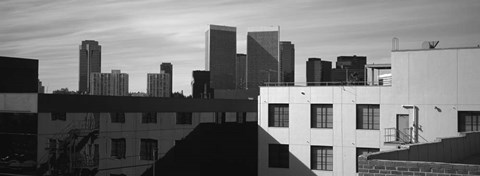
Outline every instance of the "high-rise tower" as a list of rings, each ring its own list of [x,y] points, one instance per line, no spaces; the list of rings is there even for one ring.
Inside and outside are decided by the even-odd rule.
[[[248,69],[247,78],[247,86],[249,89],[256,88],[258,89],[258,86],[262,85],[266,82],[277,82],[279,79],[279,60],[280,56],[279,52],[279,25],[274,27],[263,27],[249,28],[247,36],[247,65]]]
[[[169,80],[168,79],[169,83],[168,85],[169,87],[170,93],[166,94],[169,95],[171,95],[173,92],[173,65],[170,63],[162,63],[160,66],[160,72],[164,71],[163,72],[170,75],[168,78]]]
[[[206,64],[205,69],[210,72],[210,78],[211,84],[210,86],[214,89],[235,89],[236,85],[235,69],[236,55],[236,27],[221,26],[215,25],[210,25],[208,31],[206,31]]]
[[[295,63],[295,53],[294,44],[293,44],[289,41],[281,41],[280,44],[280,69],[279,67],[280,73],[280,82],[288,82],[292,83],[296,81],[294,81]]]
[[[91,40],[84,40],[86,41],[82,41],[82,43],[79,47],[79,89],[77,89],[81,92],[88,92],[90,89],[90,81],[91,73],[100,73],[101,71],[101,45],[99,45],[97,41]]]

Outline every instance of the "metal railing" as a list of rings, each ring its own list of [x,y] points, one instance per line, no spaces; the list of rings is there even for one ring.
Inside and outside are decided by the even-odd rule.
[[[284,86],[286,87],[297,86],[301,87],[302,86],[391,86],[390,84],[388,85],[384,85],[380,82],[378,81],[374,82],[368,81],[343,81],[337,82],[339,81],[335,82],[266,82],[262,85],[260,86],[271,87],[280,87]]]
[[[384,142],[387,143],[398,143],[405,144],[414,143],[414,141],[421,142],[428,142],[425,138],[418,134],[417,135],[417,139],[414,138],[416,137],[412,135],[413,133],[413,129],[411,128],[406,128],[402,130],[401,130],[394,128],[385,128],[385,136],[384,134],[385,139]],[[419,140],[420,138],[421,140],[421,141]]]

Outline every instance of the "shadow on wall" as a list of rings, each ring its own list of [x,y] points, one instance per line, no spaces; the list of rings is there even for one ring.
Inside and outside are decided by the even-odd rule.
[[[209,123],[204,123],[200,124],[182,140],[176,143],[176,145],[165,154],[165,156],[156,161],[155,168],[155,175],[196,176],[210,176],[223,175],[237,176],[257,175],[257,126],[256,122],[248,122],[243,124],[239,123],[225,123],[221,124]],[[141,175],[146,176],[152,176],[152,166]]]
[[[269,167],[269,144],[283,144],[275,139],[267,132],[262,127],[258,126],[258,134],[259,139],[258,144],[259,151],[258,156],[258,176],[266,176],[270,175],[281,176],[283,175],[288,176],[298,175],[299,176],[317,176],[310,168],[311,163],[310,159],[302,162],[301,160],[295,156],[304,156],[307,152],[306,157],[311,159],[310,146],[298,150],[292,148],[292,145],[285,144],[289,147],[288,158],[288,168],[277,168]]]

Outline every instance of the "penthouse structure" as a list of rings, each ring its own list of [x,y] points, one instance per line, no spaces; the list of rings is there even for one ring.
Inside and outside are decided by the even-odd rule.
[[[274,87],[261,87],[258,102],[259,129],[258,140],[259,144],[258,175],[356,175],[357,155],[374,152],[398,149],[413,144],[431,142],[440,137],[454,137],[462,135],[467,132],[480,130],[480,123],[477,123],[480,115],[480,101],[478,73],[472,72],[480,62],[480,47],[470,48],[423,49],[417,50],[396,50],[391,52],[391,84],[376,85],[306,86]],[[385,154],[385,159],[394,156]],[[362,175],[367,172],[363,168]]]
[[[128,74],[127,73],[123,73],[122,74],[120,70],[112,70],[112,72],[110,73],[93,73],[91,74],[90,83],[90,91],[89,91],[91,95],[97,95],[120,96],[128,96],[129,78]]]

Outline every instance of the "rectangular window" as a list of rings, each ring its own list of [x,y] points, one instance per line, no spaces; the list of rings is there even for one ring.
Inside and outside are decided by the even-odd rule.
[[[158,150],[157,147],[157,140],[151,139],[141,139],[140,160],[153,160],[154,151]]]
[[[157,113],[155,112],[146,112],[142,113],[142,123],[157,123]]]
[[[246,119],[247,113],[245,112],[236,112],[236,119],[237,123],[246,123]]]
[[[111,155],[112,157],[116,157],[118,159],[123,158],[123,159],[125,158],[126,150],[126,142],[125,138],[122,138],[118,139],[111,139]]]
[[[480,129],[480,111],[459,111],[458,114],[458,132],[464,132],[475,131],[479,131]]]
[[[66,112],[53,112],[55,113],[51,113],[51,120],[59,120],[66,121]]]
[[[289,108],[288,104],[270,104],[269,107],[269,127],[288,127],[289,125]]]
[[[332,128],[333,126],[333,109],[331,104],[312,104],[311,107],[311,127],[314,128]]]
[[[380,110],[379,105],[370,105],[366,104],[368,105],[357,105],[357,119],[356,117],[357,123],[357,129],[366,129],[377,130],[379,129],[380,119]]]
[[[371,153],[377,152],[381,151],[377,148],[357,148],[356,151],[356,159],[357,163],[356,161],[357,165],[356,163],[357,173],[358,171],[358,157],[361,155]]]
[[[288,145],[276,144],[269,144],[269,167],[278,168],[289,168],[289,147]]]
[[[217,124],[221,124],[226,122],[226,113],[224,112],[215,112],[215,121]]]
[[[191,125],[192,123],[192,113],[190,112],[177,112],[176,115],[176,124],[187,124]]]
[[[312,146],[311,149],[311,169],[316,170],[323,170],[332,171],[333,169],[333,147],[321,146]]]
[[[110,114],[112,124],[113,123],[125,123],[125,113],[119,112],[111,112]]]

